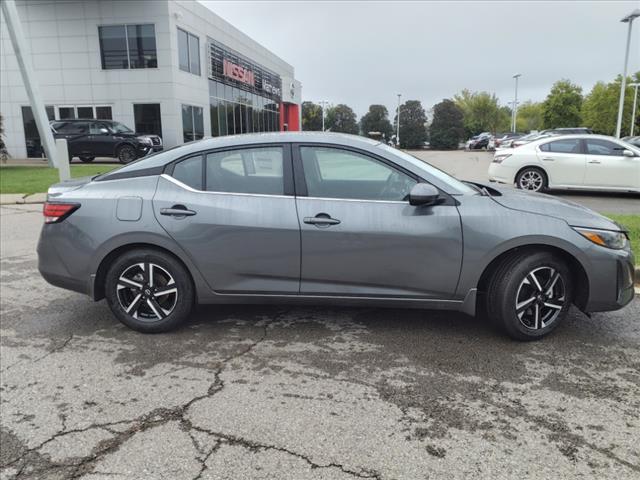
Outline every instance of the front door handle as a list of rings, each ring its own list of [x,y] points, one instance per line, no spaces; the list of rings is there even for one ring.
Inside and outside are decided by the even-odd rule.
[[[170,216],[181,217],[197,215],[195,211],[187,209],[184,205],[175,205],[170,208],[164,208],[160,209],[160,215]]]
[[[587,163],[592,164],[599,164],[602,162],[598,160],[591,160]]]
[[[320,213],[313,217],[304,217],[303,221],[307,224],[311,224],[315,225],[319,227],[327,227],[331,225],[336,225],[341,223],[341,221],[337,219],[331,218],[331,216],[325,213]]]

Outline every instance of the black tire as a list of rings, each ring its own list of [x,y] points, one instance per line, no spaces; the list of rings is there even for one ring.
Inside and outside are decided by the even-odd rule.
[[[195,297],[193,284],[190,274],[180,262],[170,255],[158,250],[148,249],[137,249],[126,252],[115,260],[110,266],[105,278],[105,296],[110,309],[121,322],[134,330],[145,333],[156,333],[170,331],[186,321],[193,307]],[[148,271],[153,272],[153,282],[149,281]],[[175,289],[175,293],[162,293]],[[130,285],[134,283],[141,287]],[[128,313],[127,307],[132,308]],[[142,269],[139,264],[145,265]]]
[[[550,252],[542,251],[529,251],[515,254],[505,259],[494,272],[487,289],[486,308],[487,316],[492,323],[502,329],[512,338],[518,340],[535,340],[543,337],[556,328],[566,316],[573,299],[574,287],[570,270],[563,260]],[[556,272],[559,276],[554,280]]]
[[[93,156],[80,156],[79,158],[82,162],[87,163],[93,162],[92,161],[96,158]]]
[[[136,151],[134,147],[128,144],[126,144],[119,147],[117,151],[117,157],[121,164],[127,164],[135,160],[137,157]]]
[[[523,190],[534,192],[544,192],[548,187],[548,178],[546,174],[542,169],[534,167],[526,167],[517,174],[515,181],[516,187]]]

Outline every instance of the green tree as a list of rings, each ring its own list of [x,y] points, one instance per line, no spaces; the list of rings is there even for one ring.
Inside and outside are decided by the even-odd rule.
[[[509,130],[511,110],[507,107],[500,107],[497,97],[493,94],[486,92],[472,92],[468,89],[464,89],[458,94],[454,96],[455,103],[462,109],[464,117],[464,124],[467,135],[471,136],[486,131],[493,132]]]
[[[400,106],[400,148],[415,148],[422,147],[427,138],[426,124],[427,120],[426,113],[420,101],[416,100],[409,100]],[[394,121],[394,128],[397,128],[397,112]]]
[[[445,149],[457,149],[465,134],[463,110],[453,101],[449,99],[446,99],[435,105],[433,109],[433,119],[430,128],[430,144],[432,148]]]
[[[359,132],[356,115],[354,111],[348,106],[344,104],[339,104],[328,109],[325,119],[325,125],[326,129],[335,132],[354,134],[358,134]]]
[[[302,131],[322,131],[322,108],[321,106],[310,101],[303,102],[301,107],[302,125]]]
[[[543,128],[550,128],[574,127],[581,126],[582,120],[581,112],[583,99],[582,94],[582,88],[572,83],[568,80],[564,79],[556,82],[543,103]]]
[[[392,126],[388,117],[388,111],[386,107],[382,105],[370,105],[368,112],[360,119],[360,130],[364,136],[368,136],[369,132],[380,132],[387,140],[391,137],[393,130]]]
[[[596,83],[584,100],[582,107],[583,124],[595,131],[594,132],[607,135],[614,135],[616,130],[618,110],[618,105],[622,78],[619,74],[616,79],[612,82],[607,83],[601,82]],[[626,135],[630,132],[633,97],[635,90],[631,87],[627,87],[625,94],[622,124],[622,136]],[[640,81],[640,70],[627,80],[627,84]],[[638,126],[640,126],[640,115],[636,111],[636,125],[635,132],[638,132]]]
[[[8,157],[8,152],[6,146],[4,142],[4,137],[3,117],[0,113],[0,160],[5,163]]]
[[[543,110],[542,103],[528,101],[523,103],[518,107],[516,120],[517,126],[516,130],[519,132],[529,132],[533,130],[541,130],[543,125]]]

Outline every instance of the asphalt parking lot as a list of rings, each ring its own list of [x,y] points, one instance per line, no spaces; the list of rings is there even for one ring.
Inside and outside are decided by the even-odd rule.
[[[493,331],[487,324],[459,313],[411,310],[234,306],[200,307],[187,327],[171,334],[145,335],[126,329],[113,318],[104,302],[94,303],[84,296],[48,286],[36,270],[35,246],[42,219],[39,204],[0,207],[0,407],[1,419],[0,478],[39,479],[365,479],[636,478],[640,477],[640,299],[620,311],[588,317],[576,311],[550,337],[535,343],[517,343]]]

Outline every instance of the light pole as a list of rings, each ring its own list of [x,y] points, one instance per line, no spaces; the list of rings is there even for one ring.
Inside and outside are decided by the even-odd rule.
[[[631,119],[630,136],[633,136],[634,134],[635,119],[637,100],[638,92],[638,88],[640,85],[640,83],[636,82],[637,83],[630,83],[629,85],[630,87],[634,87],[634,99],[633,103]]]
[[[518,101],[517,103],[518,93],[518,80],[521,76],[520,72],[512,76],[515,80],[515,93],[513,106],[512,121],[512,132],[515,133],[517,128],[516,124],[517,114],[517,109]]]
[[[624,65],[622,77],[620,94],[618,112],[616,131],[616,138],[620,138],[621,134],[622,120],[626,82],[627,70],[631,36],[633,20],[640,16],[640,9],[636,9],[620,21],[624,23],[628,23],[628,28],[625,55]]]
[[[327,102],[323,100],[319,102],[321,106],[322,110],[322,130],[324,133],[325,129],[325,106]]]
[[[397,124],[396,143],[399,149],[400,143],[400,112],[401,98],[401,94],[397,94],[398,99],[397,116]]]

